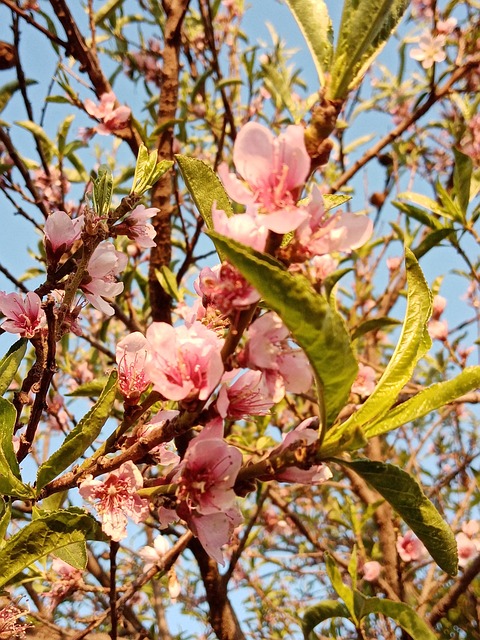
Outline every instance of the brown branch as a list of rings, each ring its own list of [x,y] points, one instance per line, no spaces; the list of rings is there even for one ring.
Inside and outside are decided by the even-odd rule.
[[[29,24],[39,31],[44,35],[50,40],[56,44],[66,49],[68,47],[68,43],[60,39],[43,26],[36,22],[28,12],[21,9],[19,7],[9,0],[0,0],[0,2],[23,19]]]
[[[434,104],[449,94],[455,83],[466,75],[480,63],[480,53],[470,58],[466,64],[456,69],[442,87],[438,88],[433,88],[427,100],[388,134],[382,138],[379,142],[370,149],[346,171],[339,178],[330,188],[329,193],[335,193],[342,187],[365,165],[379,154],[382,150],[396,139],[414,123],[420,118],[427,113]]]
[[[197,562],[205,588],[207,601],[209,605],[209,620],[216,635],[219,640],[245,640],[245,636],[242,631],[239,622],[230,602],[227,593],[227,585],[219,571],[217,563],[211,558],[210,558],[196,538],[192,538],[189,544],[189,547],[193,554]]]
[[[434,606],[430,614],[429,621],[433,628],[438,623],[457,602],[459,598],[467,589],[476,576],[480,573],[480,555],[478,555],[466,568],[463,574],[449,590],[445,596]]]
[[[157,122],[157,127],[162,127],[157,146],[159,160],[173,160],[173,125],[168,123],[174,120],[178,104],[180,63],[180,52],[183,21],[189,5],[189,0],[164,0],[163,5],[166,15],[164,35],[163,63],[160,81],[160,93]],[[172,301],[170,296],[159,283],[155,272],[163,266],[169,266],[172,255],[171,238],[172,222],[175,206],[172,196],[174,192],[174,177],[169,171],[157,182],[152,191],[152,206],[158,208],[159,212],[152,221],[156,232],[156,246],[151,250],[149,271],[148,275],[152,320],[171,323],[171,311]]]
[[[100,65],[98,57],[94,48],[88,46],[76,23],[74,18],[67,4],[66,0],[50,0],[50,3],[66,34],[68,43],[66,47],[66,53],[73,56],[80,64],[80,72],[86,72],[95,90],[97,97],[100,98],[102,94],[112,91],[112,88]],[[114,134],[126,141],[135,155],[137,155],[141,142],[141,140],[138,134],[130,124],[123,129]]]

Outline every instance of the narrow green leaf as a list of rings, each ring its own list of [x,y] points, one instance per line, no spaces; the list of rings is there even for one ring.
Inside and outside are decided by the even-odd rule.
[[[356,623],[357,623],[356,615],[354,605],[354,591],[344,583],[340,571],[331,555],[328,553],[324,553],[324,559],[326,563],[326,572],[335,591],[345,604],[349,613],[349,617]]]
[[[37,493],[41,490],[44,486],[77,460],[96,439],[110,414],[115,397],[117,384],[117,371],[112,371],[105,387],[97,402],[68,435],[58,450],[44,463],[40,466],[37,477]]]
[[[410,204],[401,202],[395,201],[391,203],[398,209],[403,212],[408,216],[413,218],[422,224],[429,227],[433,229],[442,229],[443,227],[442,223],[436,218],[432,215],[426,212],[425,210]]]
[[[452,402],[467,393],[480,387],[480,366],[472,366],[465,369],[453,379],[435,384],[421,391],[412,398],[390,410],[387,415],[365,427],[365,433],[369,438],[386,433],[408,423],[418,419]]]
[[[372,614],[381,614],[392,619],[405,631],[406,631],[413,640],[438,640],[437,636],[424,620],[411,607],[404,603],[376,597],[366,598],[359,592],[356,592],[363,597],[363,617]]]
[[[233,215],[233,210],[227,194],[220,180],[211,168],[204,161],[180,155],[176,155],[175,158],[178,164],[187,188],[191,195],[208,229],[213,230],[212,213],[212,207],[214,203],[218,209],[225,211],[228,216]]]
[[[348,91],[354,87],[362,77],[375,57],[381,50],[400,20],[408,5],[410,0],[344,0],[341,23],[337,43],[331,67],[331,82],[328,88],[327,98],[336,99],[346,99]]]
[[[342,435],[348,436],[349,432],[359,427],[365,431],[370,423],[378,420],[386,414],[395,401],[402,388],[410,379],[417,363],[430,348],[431,342],[427,329],[427,322],[431,314],[432,296],[421,270],[412,252],[406,247],[405,254],[408,286],[406,315],[399,340],[391,359],[386,368],[374,391],[364,404],[344,423],[333,428],[327,433],[324,444],[327,453],[338,443]]]
[[[5,84],[0,87],[0,113],[4,110],[6,106],[14,94],[20,87],[18,80],[14,80]],[[27,87],[33,84],[37,84],[37,81],[32,79],[25,79],[24,83]]]
[[[417,247],[413,251],[414,254],[418,261],[422,257],[429,251],[433,248],[440,245],[441,241],[449,236],[454,233],[454,229],[450,228],[445,228],[441,229],[438,229],[429,233]]]
[[[444,208],[444,216],[450,217],[454,220],[461,223],[464,222],[464,215],[458,202],[454,200],[448,192],[443,186],[440,181],[437,181],[436,186],[436,192],[439,197]]]
[[[453,181],[456,197],[464,218],[466,218],[468,206],[470,201],[470,189],[472,177],[473,167],[472,159],[468,156],[460,152],[457,148],[453,147],[455,161]]]
[[[347,608],[342,602],[334,600],[324,600],[318,604],[308,608],[303,617],[302,629],[304,636],[304,640],[310,640],[314,627],[324,621],[332,618],[341,617],[349,619],[349,614]]]
[[[47,516],[35,519],[20,531],[11,537],[0,551],[0,565],[2,569],[0,577],[0,587],[4,586],[19,573],[30,566],[44,556],[63,548],[73,543],[82,542],[86,540],[104,540],[105,538],[98,523],[89,515],[78,509],[73,508],[54,512]]]
[[[34,122],[29,120],[19,121],[15,122],[15,124],[29,131],[41,142],[43,147],[48,153],[50,157],[53,155],[58,156],[58,150],[53,142],[49,137],[43,128]]]
[[[98,25],[111,15],[117,8],[123,4],[124,0],[109,0],[104,3],[101,7],[94,15],[94,22]]]
[[[174,273],[167,267],[164,265],[159,269],[155,269],[155,274],[158,280],[162,287],[171,297],[177,301],[181,301],[181,297],[178,288],[176,277]]]
[[[107,218],[110,210],[113,190],[113,179],[111,171],[107,165],[100,165],[98,170],[96,179],[93,182],[93,204],[95,212],[101,218]]]
[[[21,481],[20,471],[13,447],[13,434],[16,418],[16,412],[14,406],[4,398],[0,398],[0,494],[12,496],[20,498],[30,499],[35,496],[32,488]]]
[[[11,501],[4,502],[3,498],[0,498],[1,502],[0,529],[0,549],[4,546],[6,533],[11,520]]]
[[[323,88],[325,84],[325,76],[330,70],[333,48],[332,44],[333,40],[333,30],[332,25],[326,4],[324,0],[285,0],[295,18],[306,41],[310,51],[318,74],[320,84]]]
[[[6,392],[14,378],[15,375],[25,354],[27,346],[27,341],[24,339],[20,339],[12,345],[5,356],[0,361],[0,397]]]
[[[454,576],[457,572],[458,564],[457,547],[454,534],[442,518],[431,501],[426,497],[421,488],[414,478],[400,468],[393,465],[366,459],[360,459],[348,462],[343,460],[341,464],[351,468],[383,496],[424,544],[432,557],[441,569]]]
[[[278,313],[296,341],[306,354],[316,374],[322,383],[327,417],[327,424],[331,424],[346,401],[352,383],[356,376],[358,368],[344,323],[340,315],[331,307],[323,296],[315,293],[307,279],[298,274],[294,276],[275,264],[273,260],[262,254],[251,250],[232,240],[225,238],[214,232],[209,232],[217,247],[257,290],[270,308]]]
[[[103,390],[109,378],[102,376],[98,378],[80,385],[66,395],[72,397],[84,397],[95,398],[99,397]]]
[[[325,211],[327,212],[351,200],[353,196],[341,194],[326,194],[322,196],[324,201]]]
[[[398,320],[393,318],[387,317],[383,317],[379,318],[376,318],[364,321],[358,325],[352,335],[352,340],[355,340],[369,332],[377,330],[400,325],[402,323]]]
[[[141,144],[139,149],[131,191],[130,193],[141,195],[152,187],[159,179],[166,172],[173,166],[173,161],[162,160],[158,163],[158,154],[157,149],[149,152],[145,145]]]

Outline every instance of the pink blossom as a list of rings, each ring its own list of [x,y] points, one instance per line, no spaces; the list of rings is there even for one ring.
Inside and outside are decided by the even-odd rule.
[[[400,257],[392,257],[386,259],[386,264],[389,271],[393,272],[397,271],[400,267],[403,261],[404,260]]]
[[[32,626],[32,625],[20,622],[20,617],[24,616],[26,612],[13,604],[9,604],[8,606],[1,609],[0,612],[0,640],[9,640],[25,638],[26,630]]]
[[[424,69],[429,69],[436,63],[443,62],[446,58],[446,54],[444,49],[446,42],[446,37],[442,34],[435,36],[434,37],[430,31],[424,31],[419,38],[419,47],[414,49],[410,53],[410,57],[415,60],[419,61]]]
[[[14,293],[6,294],[0,291],[0,311],[6,318],[1,325],[3,330],[11,333],[18,334],[22,337],[27,338],[33,338],[39,330],[45,326],[46,322],[45,314],[41,306],[41,299],[35,292],[28,292],[23,298],[20,294]]]
[[[239,370],[233,370],[224,374],[222,381],[222,385],[219,392],[216,405],[218,412],[222,418],[237,419],[245,419],[253,415],[268,415],[270,408],[274,405],[273,400],[269,394],[262,375],[261,371],[248,371],[240,375],[230,386],[226,385],[238,374]]]
[[[480,532],[480,522],[477,520],[469,520],[469,521],[462,523],[462,532],[469,537],[472,537],[476,535]]]
[[[251,324],[247,332],[248,341],[241,358],[245,360],[247,366],[263,371],[269,392],[275,404],[284,397],[286,391],[297,393],[305,393],[310,389],[312,382],[312,374],[308,360],[303,351],[293,348],[289,340],[289,331],[277,314],[270,312],[261,316]]]
[[[327,254],[324,255],[314,256],[311,261],[309,267],[309,271],[314,281],[321,282],[325,280],[330,275],[335,271],[338,265],[338,260]]]
[[[375,388],[376,376],[375,370],[370,366],[359,363],[359,370],[356,378],[352,385],[351,389],[352,393],[355,393],[363,397],[369,397]]]
[[[255,208],[247,206],[245,213],[235,215],[228,217],[224,211],[212,206],[212,218],[215,231],[224,236],[235,240],[258,251],[264,252],[268,235],[268,228],[262,223],[263,217],[257,214]]]
[[[223,564],[221,546],[227,543],[234,528],[241,520],[233,488],[242,463],[242,456],[239,450],[225,442],[222,437],[223,425],[221,421],[211,426],[204,428],[201,434],[191,441],[179,469],[177,480],[179,487],[177,496],[179,504],[177,512],[186,521],[209,555],[219,562]]]
[[[148,340],[139,332],[133,332],[124,338],[117,344],[116,351],[116,359],[119,377],[118,381],[120,390],[126,399],[136,402],[150,383],[150,380],[146,374],[145,369],[145,364],[148,351]]]
[[[145,520],[148,515],[148,500],[141,498],[136,492],[143,487],[143,479],[140,472],[133,462],[127,461],[116,470],[109,473],[103,481],[94,478],[90,474],[79,486],[80,495],[86,500],[92,503],[102,520],[102,530],[116,542],[126,537],[127,516],[137,523]]]
[[[437,21],[436,26],[436,31],[440,34],[450,35],[454,31],[457,24],[457,19],[451,16],[445,20],[441,20]]]
[[[429,321],[427,328],[429,334],[432,339],[437,339],[441,341],[447,340],[448,336],[448,322],[445,320],[437,320],[433,319]]]
[[[132,212],[126,216],[120,224],[114,226],[113,228],[117,234],[125,235],[129,238],[137,243],[141,248],[148,248],[156,246],[154,239],[156,234],[154,227],[145,221],[159,213],[159,209],[154,207],[150,208],[146,208],[143,204],[139,204]]]
[[[82,216],[72,220],[68,214],[61,210],[57,210],[48,217],[45,223],[44,230],[47,255],[52,261],[57,262],[62,255],[71,248],[75,241],[79,239],[83,229],[84,217]]]
[[[433,298],[432,309],[432,317],[435,319],[439,319],[446,307],[447,301],[444,297],[436,294]]]
[[[44,203],[49,209],[63,206],[63,202],[66,195],[70,189],[70,183],[58,167],[48,166],[48,173],[40,169],[35,170],[33,181],[36,188]]]
[[[427,552],[425,547],[421,541],[417,538],[413,532],[410,530],[406,532],[405,536],[398,536],[396,545],[397,551],[400,557],[404,562],[408,562],[420,560],[425,557]]]
[[[263,224],[272,231],[283,234],[293,230],[306,218],[306,212],[297,207],[296,202],[310,171],[310,158],[305,148],[303,127],[299,125],[291,125],[277,138],[265,127],[257,123],[249,122],[240,131],[235,141],[233,152],[233,158],[236,169],[245,182],[240,181],[235,174],[229,173],[226,164],[220,165],[218,172],[230,197],[237,202],[247,205],[257,205],[262,213],[268,214],[263,217]]]
[[[366,581],[371,582],[378,580],[382,568],[379,562],[375,561],[367,561],[363,566],[363,576]]]
[[[154,323],[147,329],[147,336],[151,349],[148,355],[145,369],[147,374],[153,382],[155,390],[159,391],[164,397],[173,400],[207,399],[219,381],[223,372],[223,364],[221,356],[223,341],[214,333],[196,320],[190,327],[182,326],[175,328],[166,323]]]
[[[275,474],[275,478],[281,482],[285,482],[305,484],[320,484],[331,478],[332,474],[329,468],[323,464],[314,465],[308,469],[302,469],[294,466],[279,472]],[[314,444],[318,439],[318,430],[309,428],[316,419],[314,418],[308,418],[302,422],[285,436],[281,445],[272,451],[270,455],[275,456],[291,447],[293,444],[308,446]]]
[[[308,218],[300,224],[295,233],[295,242],[306,256],[322,255],[331,253],[334,251],[349,252],[363,245],[371,236],[373,229],[373,222],[365,216],[340,212],[330,215],[326,214],[322,195],[318,185],[313,185],[310,200],[306,207]]]
[[[236,310],[246,309],[260,300],[260,295],[233,266],[226,262],[211,269],[208,267],[203,268],[200,273],[198,278],[194,284],[195,291],[203,297],[203,305],[205,308],[210,305],[216,308],[225,316],[229,316]]]
[[[474,540],[466,535],[463,531],[456,535],[457,548],[458,550],[459,566],[464,567],[469,564],[469,562],[476,558],[480,552],[480,540]]]
[[[52,581],[52,586],[50,591],[42,593],[42,596],[50,599],[49,610],[52,611],[63,601],[68,597],[75,593],[80,585],[83,585],[82,572],[58,558],[54,558],[52,562],[52,571],[56,573],[56,580]]]
[[[152,567],[156,565],[161,567],[163,564],[165,555],[169,550],[171,546],[167,538],[159,533],[153,541],[153,546],[146,546],[141,548],[138,552],[139,555],[145,563],[143,568],[145,573],[149,571]]]
[[[99,104],[97,106],[91,99],[86,99],[83,103],[88,114],[99,120],[101,124],[93,129],[98,133],[102,135],[108,135],[123,128],[127,125],[131,112],[130,108],[123,106],[115,108],[116,98],[115,94],[111,91],[101,95]]]
[[[103,298],[108,297],[108,298],[117,296],[122,292],[124,287],[123,282],[116,282],[116,276],[120,274],[126,266],[128,260],[127,256],[122,253],[115,250],[113,245],[106,241],[98,245],[91,257],[88,264],[88,275],[81,284],[81,288],[85,294],[86,299],[97,309],[106,315],[113,315],[114,310]]]

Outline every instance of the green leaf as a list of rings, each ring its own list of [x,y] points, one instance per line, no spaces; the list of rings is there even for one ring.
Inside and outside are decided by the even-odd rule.
[[[117,8],[123,4],[124,0],[109,0],[104,3],[101,7],[94,15],[94,22],[98,25],[111,15]]]
[[[115,399],[117,383],[117,371],[112,371],[105,387],[97,402],[68,435],[58,450],[44,463],[40,466],[37,477],[37,494],[49,482],[56,477],[69,466],[76,461],[95,440],[98,436],[103,426],[110,415],[112,406]]]
[[[108,380],[107,376],[102,376],[98,378],[80,385],[72,391],[65,395],[72,397],[85,397],[94,398],[99,397],[103,390]]]
[[[326,572],[335,591],[344,602],[348,611],[350,617],[356,624],[357,621],[354,604],[354,591],[343,582],[340,571],[332,557],[329,553],[325,553],[324,557],[326,564]]]
[[[4,502],[3,498],[0,498],[1,503],[0,518],[0,549],[4,546],[6,533],[11,520],[11,501]]]
[[[412,398],[390,410],[387,415],[365,427],[365,434],[369,437],[381,435],[422,417],[450,403],[467,393],[480,387],[480,366],[472,366],[465,369],[457,376],[451,380],[435,384],[421,391]]]
[[[93,182],[93,204],[96,214],[101,218],[107,218],[110,210],[113,188],[113,179],[111,171],[107,165],[100,165],[98,170],[96,179]]]
[[[325,194],[322,196],[324,203],[326,213],[327,212],[351,200],[353,196],[341,194]]]
[[[141,144],[139,149],[131,191],[137,195],[141,195],[152,187],[159,179],[163,175],[173,166],[173,161],[162,160],[158,163],[158,154],[157,149],[149,152],[145,145]]]
[[[441,241],[449,236],[454,233],[454,229],[450,228],[445,228],[441,229],[438,229],[429,233],[415,249],[413,249],[413,252],[418,261],[422,257],[429,251],[433,248],[440,245]]]
[[[332,44],[333,40],[333,30],[327,7],[324,0],[285,0],[295,18],[306,41],[310,51],[318,74],[320,84],[323,88],[325,84],[325,74],[329,72],[331,63],[333,48]]]
[[[400,20],[409,3],[409,0],[344,0],[341,23],[337,43],[331,67],[331,82],[327,89],[327,98],[334,99],[345,99],[350,89],[354,88],[357,83],[361,79],[375,57],[381,50]]]
[[[60,510],[43,517],[34,520],[16,534],[11,537],[0,551],[0,565],[2,569],[0,577],[0,587],[4,586],[19,573],[30,566],[44,556],[63,548],[73,543],[83,542],[87,540],[104,540],[105,536],[101,531],[99,524],[89,515],[76,508]]]
[[[457,572],[458,566],[457,546],[454,535],[442,518],[431,501],[426,497],[421,488],[414,478],[400,468],[393,465],[366,459],[360,459],[348,462],[342,460],[341,464],[351,468],[383,496],[424,544],[432,557],[441,569],[454,576]]]
[[[473,168],[472,158],[460,152],[457,148],[453,147],[455,162],[453,180],[456,197],[464,218],[466,218],[468,206],[470,201],[470,190]]]
[[[54,553],[54,555],[75,568],[83,570],[87,567],[87,551],[86,542],[83,540],[78,542],[74,542],[64,547],[57,549]],[[44,518],[59,510],[40,509],[33,505],[32,512],[32,519]],[[84,514],[83,510],[78,508],[71,508],[70,511],[75,513]]]
[[[223,237],[214,232],[209,232],[216,245],[228,259],[257,290],[270,308],[280,316],[296,341],[306,354],[317,376],[322,383],[328,425],[334,420],[347,399],[351,385],[356,376],[358,368],[351,347],[349,337],[341,317],[328,303],[324,297],[315,293],[307,279],[298,274],[294,276],[263,254],[253,251],[234,241]]]
[[[398,209],[403,212],[408,216],[413,218],[422,224],[429,227],[433,229],[443,229],[442,223],[436,218],[432,215],[427,213],[425,210],[410,204],[395,201],[391,203]],[[402,194],[400,195],[404,196],[407,194]]]
[[[35,494],[32,488],[21,481],[20,471],[13,447],[13,432],[16,420],[16,411],[13,405],[4,398],[0,398],[0,494],[29,499],[33,498]]]
[[[387,317],[380,317],[367,320],[359,324],[354,331],[352,335],[352,340],[355,340],[369,332],[377,330],[400,325],[402,323],[398,320],[393,318]]]
[[[432,296],[421,270],[412,252],[406,247],[405,254],[408,286],[406,315],[399,340],[391,359],[386,368],[374,391],[362,406],[344,423],[333,428],[327,433],[324,443],[324,447],[327,452],[338,444],[343,437],[349,437],[349,433],[359,427],[366,431],[370,422],[375,422],[385,415],[396,400],[398,395],[404,386],[410,379],[417,363],[431,347],[431,341],[427,329],[427,322],[431,314]]]
[[[404,603],[376,597],[367,598],[359,592],[355,592],[362,607],[362,617],[372,614],[381,614],[394,620],[402,629],[406,631],[413,640],[438,640],[437,636],[424,620],[411,607]]]
[[[29,120],[23,121],[17,121],[15,124],[31,132],[40,142],[44,150],[48,155],[50,159],[53,155],[58,157],[58,150],[52,140],[48,136],[44,129],[40,126],[34,122]]]
[[[166,266],[164,265],[159,269],[155,269],[155,274],[158,280],[162,287],[171,297],[177,301],[181,301],[181,296],[179,291],[175,274]]]
[[[304,636],[304,640],[310,640],[312,637],[311,633],[318,624],[332,618],[341,617],[349,619],[349,614],[347,608],[342,602],[334,600],[324,600],[318,604],[308,608],[303,617],[302,629]]]
[[[220,180],[211,168],[204,161],[181,155],[176,155],[175,158],[178,164],[187,188],[191,195],[208,229],[213,230],[212,213],[212,206],[215,204],[217,208],[226,212],[227,216],[233,215],[233,210],[227,194]]]
[[[0,397],[6,392],[14,378],[15,375],[25,354],[27,346],[27,341],[24,339],[20,339],[12,345],[5,356],[0,361]]]
[[[20,87],[18,80],[14,80],[5,84],[0,87],[0,113],[3,111],[13,95]],[[24,83],[27,87],[33,84],[37,84],[37,81],[32,79],[25,79]]]

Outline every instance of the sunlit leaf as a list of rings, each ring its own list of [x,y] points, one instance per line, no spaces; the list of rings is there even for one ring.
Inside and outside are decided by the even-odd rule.
[[[292,275],[263,254],[253,251],[234,241],[223,237],[213,231],[209,233],[217,246],[228,259],[257,290],[270,308],[278,313],[296,341],[303,349],[322,384],[328,424],[334,421],[348,396],[350,388],[358,369],[343,320],[324,297],[314,292],[308,280],[299,274]]]
[[[332,428],[327,434],[324,443],[325,452],[327,455],[344,436],[359,427],[366,431],[370,422],[377,421],[386,414],[396,400],[399,393],[411,377],[416,364],[427,352],[432,344],[427,329],[427,322],[431,315],[432,301],[432,296],[418,263],[410,249],[405,249],[408,288],[406,313],[401,334],[393,354],[373,393],[359,409],[347,420],[342,424]]]
[[[311,633],[315,627],[326,620],[333,618],[341,617],[349,619],[349,613],[345,605],[340,601],[327,599],[307,609],[303,617],[302,628],[304,636],[304,640],[312,640],[318,636]]]
[[[220,180],[211,168],[202,160],[180,155],[175,156],[175,157],[186,185],[208,229],[213,229],[212,216],[212,208],[215,202],[216,207],[226,212],[228,216],[233,215],[233,210],[227,194]]]
[[[323,88],[325,84],[325,74],[329,72],[331,63],[333,48],[332,44],[333,40],[333,30],[331,21],[326,4],[324,0],[285,0],[295,18],[306,41],[318,74],[320,84]]]
[[[4,398],[0,398],[0,494],[12,496],[20,498],[31,499],[35,494],[32,488],[21,481],[20,471],[13,447],[13,434],[16,418],[16,411],[13,405]]]
[[[0,576],[0,587],[4,586],[19,573],[44,556],[74,543],[83,542],[87,540],[104,540],[105,538],[98,523],[89,515],[79,509],[74,508],[65,510],[60,510],[43,517],[34,520],[9,539],[6,544],[0,551],[0,565],[2,569]]]
[[[5,356],[0,361],[0,397],[6,392],[14,378],[20,364],[25,354],[27,346],[27,341],[24,339],[20,339],[12,345]]]
[[[420,486],[413,477],[398,467],[390,464],[364,459],[349,461],[341,461],[342,464],[352,469],[382,495],[424,544],[432,557],[441,569],[454,576],[458,569],[457,547],[454,535],[449,527],[444,521],[431,501],[426,497]]]

